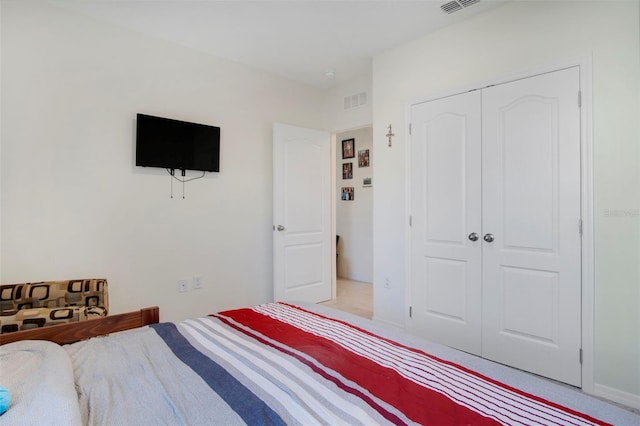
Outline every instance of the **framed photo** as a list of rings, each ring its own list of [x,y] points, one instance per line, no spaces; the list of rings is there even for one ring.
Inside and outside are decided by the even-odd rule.
[[[341,199],[346,201],[350,201],[354,200],[354,187],[342,187],[342,192]]]
[[[358,167],[368,167],[370,166],[369,155],[369,149],[365,149],[367,150],[362,150],[358,151]]]
[[[369,175],[369,177],[364,177],[363,180],[363,187],[371,187],[372,185],[372,179]]]
[[[353,177],[353,163],[343,163],[342,167],[342,171],[343,179],[352,179]]]
[[[353,158],[355,157],[355,140],[356,139],[352,138],[350,139],[342,140],[342,159]]]

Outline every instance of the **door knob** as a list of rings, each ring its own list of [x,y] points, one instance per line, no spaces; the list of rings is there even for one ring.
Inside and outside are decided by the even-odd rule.
[[[479,235],[477,233],[473,232],[468,235],[468,239],[472,241],[477,241],[479,239]]]
[[[276,229],[279,231],[284,231],[285,229],[285,227],[281,225],[278,225]]]
[[[494,235],[490,233],[486,233],[483,238],[485,242],[486,242],[490,243],[494,241]]]

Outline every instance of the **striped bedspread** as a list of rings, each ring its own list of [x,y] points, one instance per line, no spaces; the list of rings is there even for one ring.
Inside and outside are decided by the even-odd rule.
[[[461,367],[383,338],[343,322],[327,318],[287,304],[275,303],[252,308],[223,312],[213,317],[243,333],[248,338],[277,350],[304,365],[340,390],[330,401],[317,401],[302,394],[297,396],[298,404],[283,404],[291,409],[291,415],[312,415],[301,422],[309,425],[312,418],[330,424],[338,424],[342,416],[351,415],[358,423],[372,424],[381,419],[369,417],[344,399],[343,394],[354,395],[363,403],[374,409],[384,420],[394,424],[475,425],[505,424],[510,425],[582,425],[603,424],[594,419],[508,387]],[[300,386],[314,387],[318,385],[313,378]],[[194,322],[188,325],[203,332],[205,327]],[[304,380],[305,374],[297,370],[294,374]],[[260,375],[268,372],[259,369],[253,373]]]
[[[222,312],[208,317],[184,321],[179,324],[165,323],[72,345],[67,350],[72,359],[84,422],[90,424],[238,424],[359,425],[394,424],[457,425],[581,425],[604,424],[595,419],[502,384],[455,364],[385,338],[340,320],[330,318],[297,306],[281,303],[271,303],[254,307]]]

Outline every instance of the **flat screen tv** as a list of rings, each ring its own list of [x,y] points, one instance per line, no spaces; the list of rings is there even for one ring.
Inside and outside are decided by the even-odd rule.
[[[220,128],[218,127],[141,114],[137,114],[136,143],[136,166],[184,170],[195,170],[209,172],[219,172],[220,134]]]

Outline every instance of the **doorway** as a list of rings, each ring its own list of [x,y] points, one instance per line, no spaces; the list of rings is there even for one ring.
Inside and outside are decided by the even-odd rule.
[[[332,157],[335,173],[335,214],[334,219],[336,238],[336,287],[333,300],[326,303],[326,305],[371,318],[373,307],[373,184],[374,177],[373,166],[373,139],[372,126],[334,133],[335,141],[335,151]]]

